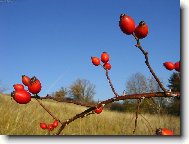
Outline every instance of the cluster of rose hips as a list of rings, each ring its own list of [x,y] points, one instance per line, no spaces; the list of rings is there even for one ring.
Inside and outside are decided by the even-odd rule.
[[[174,135],[174,134],[173,130],[170,130],[166,128],[160,128],[156,130],[156,135],[165,135],[170,136]]]
[[[175,63],[171,62],[164,62],[163,64],[166,69],[171,71],[171,70],[175,69],[176,71],[180,72],[180,61]]]
[[[101,62],[105,63],[103,65],[104,69],[110,70],[111,68],[111,64],[109,62],[110,57],[109,56],[107,52],[103,52],[101,55]],[[102,63],[100,63],[100,58],[96,57],[91,57],[91,58],[93,65],[98,66]]]
[[[56,128],[58,125],[58,120],[54,120],[54,122],[49,124],[44,123],[40,123],[40,125],[41,129],[46,130],[47,129],[49,131],[55,130],[53,129]]]
[[[37,96],[37,95],[41,90],[42,87],[40,81],[34,76],[30,79],[28,76],[24,75],[22,75],[22,83],[24,84],[15,84],[14,83],[13,88],[16,90],[12,92],[11,95],[16,102],[20,104],[26,104],[31,101],[31,96],[30,92],[31,93]],[[24,89],[24,85],[28,87],[28,90],[26,90]]]
[[[122,32],[128,35],[133,34],[139,39],[141,39],[145,38],[148,34],[148,25],[143,21],[142,21],[136,26],[134,21],[133,18],[125,14],[121,14],[120,17],[119,25],[121,30],[122,30]]]

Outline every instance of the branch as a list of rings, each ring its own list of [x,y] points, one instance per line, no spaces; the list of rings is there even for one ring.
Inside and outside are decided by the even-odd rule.
[[[48,95],[44,97],[38,97],[38,99],[42,99],[40,100],[47,99],[51,99],[58,102],[62,102],[71,103],[77,105],[88,107],[94,107],[95,105],[96,104],[92,103],[87,102],[89,103],[84,103],[73,100],[63,100],[65,99],[61,100],[60,100],[54,97]],[[32,98],[37,98],[35,96],[32,96]]]
[[[158,78],[150,65],[148,58],[148,52],[145,51],[140,44],[139,39],[133,34],[132,34],[137,42],[137,44],[135,46],[139,48],[144,55],[146,60],[145,62],[148,68],[155,79],[158,83],[160,87],[164,92],[164,93],[168,92],[166,90]]]
[[[150,127],[152,133],[153,131],[152,127],[149,121],[141,114],[140,115],[148,124]],[[146,124],[146,126],[147,126],[147,125]]]
[[[60,134],[65,127],[72,122],[77,119],[80,118],[86,117],[87,115],[93,111],[98,107],[104,106],[108,104],[112,103],[116,101],[124,100],[129,99],[141,99],[155,97],[167,97],[167,96],[171,97],[175,97],[180,96],[180,93],[178,92],[170,92],[165,94],[164,92],[158,92],[154,93],[149,93],[137,94],[125,95],[121,96],[117,96],[101,102],[96,105],[96,106],[88,108],[88,109],[83,112],[79,114],[78,114],[62,123],[62,125],[59,129],[56,135],[60,135]]]
[[[39,99],[36,98],[37,101],[44,109],[46,111],[56,120],[58,120],[62,125],[62,122],[49,111],[39,100]]]
[[[135,126],[133,131],[133,135],[135,133],[137,126],[137,121],[139,112],[139,108],[141,103],[141,99],[139,99],[137,103],[136,115],[135,122]]]
[[[76,115],[73,117],[69,119],[62,123],[62,125],[59,129],[56,135],[60,135],[60,134],[65,127],[66,126],[75,120],[79,118],[82,118],[89,115],[89,113],[91,113],[94,109],[95,111],[96,107],[92,107],[90,108],[89,108],[81,113]]]
[[[112,90],[112,91],[116,97],[119,96],[115,90],[110,78],[108,74],[108,70],[106,69],[105,68],[106,72],[106,76],[110,86]]]

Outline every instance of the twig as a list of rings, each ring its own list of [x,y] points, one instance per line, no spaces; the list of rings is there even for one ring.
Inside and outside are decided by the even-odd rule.
[[[71,118],[62,123],[62,125],[59,129],[56,135],[59,135],[65,127],[66,126],[70,123],[79,118],[83,118],[83,117],[87,116],[87,114],[96,109],[96,107],[92,107],[90,108],[79,114],[78,114]]]
[[[46,111],[55,119],[58,120],[62,125],[63,123],[61,121],[50,112],[39,100],[39,99],[36,98],[37,101],[45,110]]]
[[[153,128],[151,126],[150,122],[141,114],[139,115],[147,122],[150,127],[150,128],[153,133]]]
[[[50,99],[58,102],[62,102],[71,103],[77,105],[88,107],[93,107],[97,104],[91,103],[85,103],[79,102],[75,100],[66,100],[62,99],[64,100],[60,100],[54,97],[48,95],[44,97],[41,97],[37,98],[41,100],[46,99]],[[32,96],[32,98],[35,98],[35,96]]]
[[[166,90],[158,78],[150,65],[148,58],[148,52],[145,51],[140,44],[140,42],[138,38],[133,34],[134,38],[136,39],[137,43],[135,46],[139,48],[144,55],[146,60],[145,62],[151,73],[155,79],[158,83],[160,87],[164,92],[164,93],[168,92]]]
[[[141,99],[138,99],[136,112],[135,125],[133,132],[133,135],[135,133],[137,126],[137,121],[140,108],[139,110],[139,108],[141,103]]]
[[[116,92],[114,87],[109,76],[108,71],[103,65],[101,65],[104,69],[106,72],[106,76],[112,91],[116,97],[119,96],[117,92]]]

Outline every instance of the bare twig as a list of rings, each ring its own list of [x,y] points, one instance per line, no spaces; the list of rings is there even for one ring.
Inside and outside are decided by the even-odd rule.
[[[36,98],[37,101],[44,109],[46,111],[55,119],[58,120],[62,125],[62,122],[49,111],[49,109],[44,106],[39,100],[39,99]]]
[[[117,92],[116,92],[114,87],[109,76],[108,71],[102,64],[101,65],[104,69],[106,72],[106,76],[112,91],[114,93],[115,97],[119,96]]]
[[[139,108],[141,103],[141,99],[138,99],[136,111],[136,112],[135,116],[136,114],[135,122],[135,126],[133,131],[133,135],[135,132],[137,127],[137,123],[139,111],[140,109]]]
[[[77,105],[88,107],[93,107],[97,104],[92,103],[88,103],[90,102],[86,103],[79,102],[75,100],[63,100],[65,99],[61,100],[60,100],[56,98],[49,95],[48,95],[44,97],[41,97],[37,98],[42,100],[45,99],[50,99],[58,102],[62,102],[71,103]],[[35,96],[32,96],[32,98],[35,98]]]
[[[141,114],[140,115],[148,124],[151,130],[152,133],[153,131],[153,129],[149,121]]]
[[[142,53],[144,54],[146,61],[145,62],[148,68],[155,79],[158,83],[161,89],[166,93],[167,91],[166,90],[158,78],[150,65],[148,58],[148,52],[145,51],[140,44],[140,42],[138,38],[133,34],[134,38],[136,39],[137,43],[135,46],[139,48]]]
[[[119,96],[115,90],[110,78],[108,74],[108,70],[106,69],[105,68],[106,72],[106,76],[110,86],[112,90],[112,91],[117,98]]]
[[[94,109],[95,111],[96,107],[92,107],[88,109],[79,114],[78,114],[71,118],[62,123],[62,125],[59,129],[56,135],[59,135],[64,128],[70,123],[79,118],[82,118],[90,114],[87,113],[91,113]]]

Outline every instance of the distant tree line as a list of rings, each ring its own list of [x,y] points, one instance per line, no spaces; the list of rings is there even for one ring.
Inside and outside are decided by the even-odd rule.
[[[62,87],[57,91],[52,94],[55,98],[61,101],[62,100],[68,99],[69,100],[75,100],[79,102],[93,102],[93,100],[95,93],[95,85],[90,82],[89,80],[83,79],[78,79],[72,83],[68,88]]]
[[[89,81],[85,79],[78,79],[72,83],[68,88],[62,87],[57,91],[53,93],[53,96],[56,97],[59,101],[66,99],[71,100],[75,100],[81,102],[88,103],[86,102],[98,103],[93,100],[95,93],[95,85],[93,84]],[[180,115],[180,99],[176,98],[146,98],[141,100],[140,111],[140,113],[161,114],[165,114]],[[123,94],[135,94],[153,92],[162,92],[162,91],[159,86],[155,79],[152,77],[147,77],[140,73],[135,73],[127,80],[126,85],[126,89],[125,89]],[[110,110],[124,112],[136,112],[136,108],[137,100],[131,100],[127,100],[120,102],[115,102],[109,105],[105,106],[105,108]],[[166,86],[172,91],[177,92],[175,91],[180,92],[180,73],[173,72],[168,80],[169,84]]]
[[[180,98],[152,98],[146,99],[146,98],[141,100],[142,102],[140,106],[140,113],[163,114],[180,115]],[[140,73],[136,73],[129,78],[126,84],[126,94],[144,93],[151,92],[160,92],[161,90],[158,84],[154,78],[153,77],[147,78],[142,74]],[[137,100],[126,100],[123,102],[115,102],[108,106],[109,109],[112,110],[124,112],[135,112],[136,110],[136,106]],[[168,83],[168,88],[172,90],[170,91],[176,92],[180,92],[180,74],[175,72],[174,72],[170,77],[168,80],[169,84]]]

